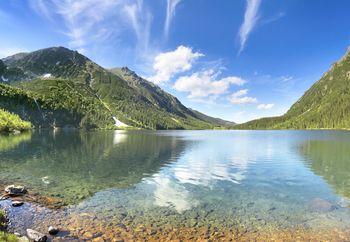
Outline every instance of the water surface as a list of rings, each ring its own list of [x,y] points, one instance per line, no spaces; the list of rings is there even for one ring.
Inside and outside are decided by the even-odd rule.
[[[124,230],[130,234],[145,234],[153,237],[169,228],[200,230],[204,228],[218,232],[225,231],[244,233],[257,233],[268,230],[287,231],[307,230],[318,231],[347,231],[350,227],[349,201],[350,197],[350,133],[341,131],[135,131],[101,131],[92,132],[60,130],[55,132],[44,131],[18,136],[0,136],[0,180],[10,183],[24,184],[40,195],[55,198],[65,207],[54,211],[41,206],[39,210],[29,203],[19,209],[10,209],[8,201],[0,203],[10,211],[12,230],[23,231],[27,226],[44,230],[44,223],[54,223],[71,231],[81,238],[91,236],[83,234],[90,230],[98,237],[108,238],[116,236],[115,228]],[[123,233],[118,230],[119,236],[123,237]]]

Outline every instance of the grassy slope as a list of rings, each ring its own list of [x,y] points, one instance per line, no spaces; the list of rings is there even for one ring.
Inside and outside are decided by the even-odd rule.
[[[289,110],[285,115],[279,117],[265,118],[248,122],[234,127],[238,129],[322,129],[350,129],[350,53],[347,53],[341,60],[333,65],[331,69],[304,94]]]

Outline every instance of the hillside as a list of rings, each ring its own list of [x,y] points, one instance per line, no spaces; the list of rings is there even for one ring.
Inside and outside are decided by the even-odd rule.
[[[234,127],[238,129],[350,129],[350,51],[348,51],[343,58],[342,58],[332,66],[330,70],[328,71],[294,104],[292,106],[285,115],[279,117],[265,118],[248,122]]]
[[[85,128],[110,128],[114,126],[113,116],[130,126],[151,129],[210,129],[224,124],[214,119],[209,119],[204,115],[200,115],[181,104],[179,100],[152,83],[140,77],[127,68],[118,68],[111,71],[103,68],[86,57],[76,52],[63,47],[54,47],[27,53],[21,53],[3,59],[0,63],[0,72],[1,78],[0,82],[14,86],[19,89],[32,100],[36,100],[35,105],[39,104],[39,108],[31,104],[30,108],[23,108],[22,102],[15,99],[6,102],[0,100],[0,106],[12,112],[16,113],[21,117],[32,122],[36,126],[69,126]],[[44,109],[46,120],[35,109]],[[60,118],[62,112],[65,113],[64,118]],[[17,104],[9,106],[8,102]]]

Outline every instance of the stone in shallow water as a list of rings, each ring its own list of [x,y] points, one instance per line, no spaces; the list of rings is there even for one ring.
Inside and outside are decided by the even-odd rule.
[[[59,229],[53,226],[50,226],[48,229],[49,234],[51,235],[55,235],[59,233]]]
[[[34,241],[37,242],[46,242],[47,240],[47,236],[41,233],[31,229],[27,229],[26,232],[27,230],[27,235],[29,239]]]
[[[18,242],[29,242],[29,239],[25,236],[18,236],[17,240],[18,238]]]
[[[5,193],[6,191],[7,195],[14,196],[20,196],[26,194],[27,192],[26,188],[24,186],[20,186],[10,185],[5,188]]]
[[[13,201],[12,204],[13,207],[19,207],[23,205],[25,203],[22,201]]]
[[[315,198],[311,200],[310,205],[311,210],[315,212],[327,212],[332,211],[336,209],[336,206],[334,205],[328,201],[320,198]]]

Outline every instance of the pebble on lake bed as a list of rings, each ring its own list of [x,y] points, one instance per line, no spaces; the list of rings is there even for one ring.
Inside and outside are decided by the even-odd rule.
[[[22,201],[13,201],[12,204],[13,207],[19,207],[23,205],[25,203]]]
[[[59,233],[59,229],[55,227],[51,226],[48,228],[49,235],[50,234],[51,235],[55,235]]]

